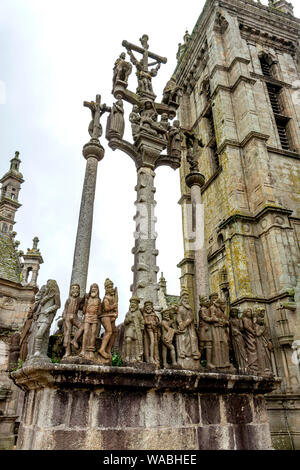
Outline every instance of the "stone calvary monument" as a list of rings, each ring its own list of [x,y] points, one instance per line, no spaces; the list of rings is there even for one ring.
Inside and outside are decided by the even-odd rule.
[[[149,36],[142,35],[139,46],[123,41],[130,63],[123,52],[115,63],[113,73],[113,94],[116,100],[110,108],[102,103],[98,94],[95,102],[83,103],[91,110],[92,120],[89,126],[90,141],[83,147],[83,155],[87,159],[69,295],[63,310],[63,339],[61,346],[60,362],[53,363],[47,355],[50,325],[60,304],[59,288],[52,279],[38,293],[22,337],[26,339],[27,349],[23,356],[24,362],[21,368],[11,373],[12,380],[26,393],[17,445],[18,449],[237,449],[272,449],[271,438],[264,397],[281,383],[274,375],[271,361],[272,343],[269,337],[263,309],[233,309],[223,296],[209,291],[208,267],[204,239],[204,213],[198,210],[205,178],[199,171],[198,161],[202,146],[201,138],[174,119],[184,91],[173,77],[165,86],[162,102],[156,101],[152,81],[167,59],[149,51]],[[115,322],[118,317],[118,291],[110,279],[104,281],[105,294],[102,300],[99,284],[93,283],[86,294],[86,286],[93,219],[93,209],[98,162],[104,157],[104,149],[99,140],[102,134],[101,115],[108,113],[106,137],[112,150],[122,150],[133,159],[137,170],[136,232],[135,236],[132,295],[124,323],[124,338],[119,353],[123,362],[113,366],[113,349],[117,335]],[[196,305],[188,290],[183,287],[179,300],[164,308],[160,301],[159,291],[154,208],[154,188],[155,169],[166,164],[175,170],[180,167],[182,154],[186,151],[190,167],[185,182],[191,190],[192,222],[195,235],[194,253],[197,300]],[[124,141],[125,118],[123,100],[132,105],[130,117],[133,142]],[[128,79],[134,65],[138,84],[135,94],[128,89]]]

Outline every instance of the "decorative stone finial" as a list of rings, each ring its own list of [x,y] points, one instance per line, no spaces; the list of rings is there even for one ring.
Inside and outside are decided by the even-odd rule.
[[[161,276],[159,281],[159,285],[162,291],[166,294],[166,290],[167,284],[166,279],[164,277],[163,272],[161,272]]]

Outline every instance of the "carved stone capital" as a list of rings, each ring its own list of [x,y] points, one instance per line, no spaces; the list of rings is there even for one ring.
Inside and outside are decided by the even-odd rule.
[[[166,146],[166,141],[156,136],[154,136],[141,132],[138,136],[136,143],[136,146],[139,152],[140,162],[138,162],[138,167],[148,167],[154,169],[162,151],[163,151]]]
[[[91,139],[88,143],[84,145],[82,152],[84,157],[87,159],[90,157],[94,157],[95,158],[99,161],[103,159],[105,150],[104,149],[100,143],[96,140],[95,139]]]
[[[186,183],[189,188],[196,185],[200,186],[200,189],[203,185],[204,186],[205,181],[205,177],[199,172],[195,171],[190,173],[186,176]]]

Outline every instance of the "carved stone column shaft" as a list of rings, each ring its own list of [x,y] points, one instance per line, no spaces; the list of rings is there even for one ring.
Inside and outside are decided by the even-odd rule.
[[[155,225],[156,219],[154,215],[154,210],[156,203],[154,196],[156,190],[154,186],[154,181],[155,173],[151,168],[143,167],[138,170],[136,192],[137,190],[136,213],[134,219],[136,223],[135,242],[135,246],[132,251],[134,255],[134,266],[131,268],[134,274],[131,289],[142,301],[151,300],[155,306],[158,305],[158,291],[159,287],[157,281],[157,274],[159,269],[156,263],[156,258],[158,254],[158,250],[156,250],[156,241],[157,235],[155,231]]]

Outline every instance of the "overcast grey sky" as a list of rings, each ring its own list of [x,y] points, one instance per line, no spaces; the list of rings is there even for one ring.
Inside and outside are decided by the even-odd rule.
[[[0,175],[5,174],[16,149],[20,151],[21,168],[25,181],[19,198],[23,206],[18,210],[15,229],[23,251],[32,246],[32,239],[36,234],[40,240],[40,249],[44,258],[39,277],[40,286],[50,278],[56,279],[60,287],[62,304],[67,300],[85,165],[81,147],[89,140],[88,127],[90,120],[90,111],[83,107],[83,100],[93,100],[98,92],[102,95],[102,101],[111,106],[114,100],[111,94],[113,64],[123,49],[121,45],[123,39],[139,44],[139,38],[145,33],[149,35],[150,50],[168,58],[168,63],[162,66],[153,84],[156,94],[161,98],[163,88],[176,66],[176,53],[186,29],[191,32],[202,10],[205,0],[188,0],[184,2],[177,0],[128,1],[72,0],[1,0],[0,13],[1,57],[1,81],[5,84],[6,100],[0,106],[1,144]],[[101,298],[104,292],[103,282],[109,276],[119,288],[120,306],[120,321],[124,318],[130,296],[129,286],[132,282],[132,255],[134,224],[136,171],[132,160],[123,152],[110,150],[103,135],[100,141],[106,150],[105,158],[99,163],[88,285],[94,282],[99,284]],[[180,197],[179,172],[166,167],[161,167],[156,170],[157,232],[158,263],[168,282],[168,293],[178,294],[180,270],[176,266],[183,256],[181,213],[178,201]],[[130,89],[136,91],[135,73],[131,77]],[[296,16],[300,16],[300,6],[294,2]],[[129,105],[125,104],[126,111],[130,111]],[[105,129],[106,115],[102,123]],[[131,129],[127,123],[127,133]]]

